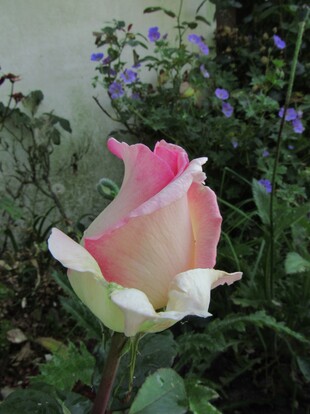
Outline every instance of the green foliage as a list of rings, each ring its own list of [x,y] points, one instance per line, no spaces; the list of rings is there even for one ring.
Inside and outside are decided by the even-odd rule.
[[[147,378],[147,379],[140,389],[129,411],[129,414],[154,414],[166,412],[173,414],[179,414],[186,413],[187,409],[186,392],[183,380],[175,371],[169,368],[163,368],[158,370]]]
[[[270,215],[269,217],[270,209],[269,211],[270,205],[270,196],[267,192],[265,188],[256,180],[253,180],[252,186],[253,196],[257,209],[257,211],[263,224],[269,224],[270,220]]]
[[[78,349],[73,343],[70,343],[66,348],[62,347],[55,350],[51,361],[40,365],[40,374],[32,379],[33,382],[43,382],[54,386],[58,389],[66,391],[70,391],[78,380],[87,385],[90,385],[95,362],[94,358],[88,351],[83,343],[81,343]]]
[[[202,384],[200,380],[194,379],[188,379],[185,383],[187,393],[189,401],[189,405],[190,409],[193,414],[221,414],[221,412],[210,403],[210,400],[214,400],[214,399],[218,398],[218,394],[211,388]]]
[[[305,259],[297,253],[293,252],[289,252],[291,253],[288,253],[285,262],[285,270],[287,274],[301,273],[310,270],[310,261]]]
[[[84,397],[75,393],[69,392],[62,392],[49,385],[41,383],[38,383],[26,389],[15,390],[4,402],[0,403],[0,414],[27,414],[31,413],[36,414],[90,414],[91,410],[91,402]]]
[[[232,347],[237,350],[240,345],[247,344],[253,331],[253,327],[271,329],[277,337],[283,337],[287,340],[296,341],[309,346],[310,341],[299,333],[294,331],[288,327],[282,322],[278,322],[264,311],[258,311],[249,315],[243,314],[239,314],[229,315],[223,320],[216,319],[207,325],[207,329],[204,333],[186,332],[178,338],[178,343],[180,347],[180,353],[182,356],[178,363],[179,368],[190,365],[192,370],[200,372],[209,367],[215,358],[221,353],[226,351]]]

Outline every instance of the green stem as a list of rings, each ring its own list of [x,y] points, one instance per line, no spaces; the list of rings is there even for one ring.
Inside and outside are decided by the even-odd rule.
[[[180,16],[181,18],[181,13],[183,6],[183,0],[180,0],[180,5],[177,18],[177,23],[179,35],[179,47],[181,47],[182,43],[182,38],[181,27]]]
[[[92,414],[105,414],[107,409],[116,376],[119,365],[120,359],[125,345],[128,339],[122,334],[118,333],[114,333],[111,340],[110,347],[107,359],[104,368],[102,377],[101,382],[99,386],[94,404]]]
[[[306,22],[309,14],[309,7],[305,6],[305,11],[299,24],[299,28],[295,48],[291,69],[287,92],[285,102],[283,115],[281,119],[277,140],[276,154],[273,168],[271,185],[272,183],[272,190],[270,200],[270,207],[269,211],[270,219],[270,262],[268,268],[268,283],[266,287],[266,291],[268,299],[272,299],[274,294],[274,255],[275,251],[274,244],[274,209],[275,191],[277,171],[279,163],[280,152],[283,138],[283,128],[284,126],[286,113],[289,105],[292,93],[298,59],[299,54]]]

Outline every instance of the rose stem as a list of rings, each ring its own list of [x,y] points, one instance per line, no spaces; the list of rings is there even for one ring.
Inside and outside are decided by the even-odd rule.
[[[111,392],[113,387],[123,349],[128,339],[122,334],[118,333],[114,333],[111,340],[110,347],[106,362],[103,371],[102,377],[97,393],[93,408],[92,414],[105,414],[109,401]]]

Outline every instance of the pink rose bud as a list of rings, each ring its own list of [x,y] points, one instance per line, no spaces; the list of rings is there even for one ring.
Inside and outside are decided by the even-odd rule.
[[[181,147],[161,141],[157,143],[153,152],[142,144],[128,145],[109,138],[108,149],[125,163],[125,176],[119,193],[106,209],[98,216],[85,232],[80,245],[59,230],[54,228],[48,242],[51,254],[68,269],[68,277],[73,288],[77,295],[108,328],[132,337],[139,332],[159,332],[171,326],[187,315],[209,316],[210,290],[223,283],[230,284],[241,278],[242,273],[238,272],[230,274],[214,269],[222,219],[214,192],[204,185],[205,175],[202,170],[202,165],[207,161],[206,157],[195,159],[189,162],[187,154]]]

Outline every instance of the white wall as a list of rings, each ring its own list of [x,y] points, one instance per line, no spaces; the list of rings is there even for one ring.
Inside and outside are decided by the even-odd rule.
[[[26,94],[35,89],[41,89],[45,96],[42,112],[54,109],[56,114],[68,119],[71,123],[73,131],[70,147],[77,141],[81,142],[86,138],[91,139],[93,146],[85,158],[80,181],[75,184],[81,188],[91,182],[90,193],[98,178],[105,175],[117,177],[117,172],[111,170],[110,165],[120,167],[106,152],[104,142],[113,126],[96,105],[91,96],[95,94],[105,106],[109,104],[102,89],[93,89],[91,82],[96,64],[90,61],[90,54],[97,51],[92,34],[93,30],[98,30],[113,19],[125,20],[127,24],[133,23],[133,30],[146,34],[150,26],[159,26],[161,33],[171,32],[173,20],[160,12],[143,15],[144,7],[159,5],[177,11],[180,0],[161,1],[156,0],[0,0],[0,65],[4,73],[10,72],[20,75],[23,80],[16,85],[16,89]],[[184,0],[183,14],[184,20],[189,20],[202,0]],[[207,4],[201,12],[204,16],[207,10],[209,20],[213,21],[213,5]],[[200,33],[211,38],[213,27],[209,29],[202,23]],[[0,90],[0,100],[4,100],[7,91],[3,86]]]

